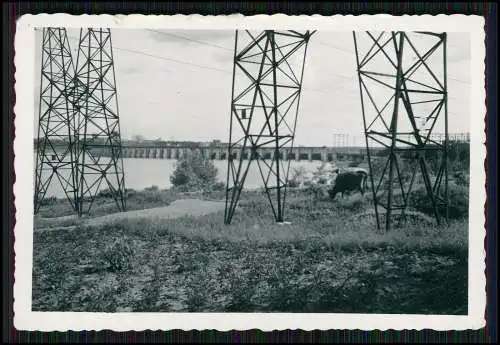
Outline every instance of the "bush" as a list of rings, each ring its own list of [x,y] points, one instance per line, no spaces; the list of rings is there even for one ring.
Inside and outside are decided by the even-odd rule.
[[[159,191],[159,190],[158,186],[154,185],[153,186],[147,187],[146,186],[145,191],[151,191],[155,192]]]
[[[313,172],[313,179],[319,184],[327,184],[330,176],[329,177],[330,172],[327,168],[327,166],[324,162],[322,165],[317,168],[315,172]]]
[[[468,218],[469,202],[468,188],[467,187],[450,184],[449,187],[449,215],[450,219],[464,219]],[[424,186],[420,186],[414,189],[410,196],[410,206],[418,211],[428,215],[433,215],[434,211],[430,199],[428,198],[426,190]],[[444,210],[440,208],[440,213],[444,215]]]
[[[328,198],[328,186],[321,184],[319,184],[309,183],[305,185],[305,190],[308,194],[313,195],[313,199],[316,203],[316,201],[324,200]]]
[[[459,165],[463,165],[467,169],[469,165],[470,150],[470,146],[468,142],[450,141],[448,147],[448,156],[450,161]]]
[[[52,196],[53,197],[46,197],[46,198],[42,200],[40,204],[44,206],[52,206],[58,203],[58,199],[57,198]]]
[[[301,166],[297,168],[293,168],[293,172],[291,178],[288,179],[288,186],[294,188],[300,186],[301,183],[304,179],[306,172],[305,167]]]
[[[225,190],[225,186],[226,186],[224,182],[216,182],[212,184],[212,190],[215,191],[221,191]]]
[[[103,256],[104,262],[108,265],[110,270],[114,272],[125,270],[131,268],[134,251],[132,244],[125,238],[116,238],[115,241],[109,244],[104,248]]]
[[[455,183],[459,186],[468,187],[470,182],[469,180],[470,176],[462,171],[459,171],[453,175],[454,180],[455,178]]]
[[[170,180],[173,186],[185,191],[192,191],[216,188],[220,188],[220,184],[217,180],[217,173],[218,171],[212,161],[198,153],[192,153],[178,159],[176,167],[170,178]]]
[[[108,188],[100,190],[97,194],[97,197],[106,198],[113,198],[113,192]]]

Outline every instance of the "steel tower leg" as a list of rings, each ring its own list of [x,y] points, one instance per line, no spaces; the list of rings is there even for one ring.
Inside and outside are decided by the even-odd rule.
[[[293,145],[302,84],[305,58],[309,39],[313,32],[279,31],[267,30],[259,33],[252,33],[248,31],[236,32],[235,41],[232,94],[230,124],[226,192],[225,223],[229,224],[233,217],[247,175],[253,161],[256,161],[274,217],[277,222],[283,222],[290,160],[283,156],[285,147],[290,152]],[[262,148],[270,148],[275,153],[268,158],[261,152]],[[244,160],[245,155],[249,155],[248,160]]]
[[[78,108],[78,124],[77,128],[78,136],[78,212],[79,216],[89,212],[97,194],[103,188],[107,187],[119,210],[123,212],[126,208],[125,199],[125,186],[117,94],[112,46],[110,29],[81,29],[80,34],[73,93],[73,102]]]
[[[400,215],[404,219],[414,185],[420,183],[426,191],[430,207],[433,211],[437,223],[441,224],[442,217],[448,219],[448,176],[447,159],[448,131],[446,65],[446,33],[416,32],[382,32],[377,34],[369,32],[359,33],[353,32],[365,135],[372,191],[378,228],[382,227],[381,208],[385,210],[385,229],[390,230],[394,211],[400,211]],[[440,125],[445,131],[445,142],[432,140],[432,135]],[[434,160],[438,167],[436,171],[430,171],[429,160]],[[443,68],[441,76],[438,73],[439,67]],[[416,171],[420,171],[419,180]]]
[[[69,99],[68,91],[73,75],[72,57],[66,30],[62,28],[43,28],[43,34],[40,94],[38,132],[36,147],[37,152],[36,157],[35,188],[34,213],[38,212],[49,188],[55,184],[61,187],[72,208],[76,211],[77,185],[75,167],[76,156],[75,151],[75,141],[74,134],[75,124],[72,105]]]

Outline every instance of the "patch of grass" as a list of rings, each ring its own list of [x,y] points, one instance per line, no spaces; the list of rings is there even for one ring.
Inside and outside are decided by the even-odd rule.
[[[319,202],[315,205],[301,199],[290,199],[286,218],[292,224],[282,225],[274,223],[266,202],[249,199],[236,212],[233,221],[230,225],[224,225],[222,212],[196,218],[188,216],[174,219],[142,219],[119,221],[109,225],[120,228],[125,233],[149,241],[173,234],[196,240],[212,242],[244,242],[262,245],[272,245],[281,241],[299,243],[320,238],[323,243],[346,249],[364,247],[394,246],[409,249],[455,248],[463,250],[467,249],[467,221],[456,220],[445,226],[439,227],[433,224],[422,226],[422,222],[418,219],[392,231],[377,232],[375,216],[367,211],[370,207],[370,203],[357,194],[345,198],[337,203]]]
[[[71,207],[66,199],[57,199],[53,198],[56,199],[49,205],[43,203],[37,215],[42,218],[53,218],[66,216],[70,216],[75,214],[74,210]]]
[[[369,202],[368,196],[364,197],[359,194],[355,194],[344,199],[340,199],[338,205],[346,211],[354,213],[366,210],[372,206]]]
[[[52,218],[42,218],[39,216],[35,216],[34,219],[34,227],[40,229],[45,228],[66,227],[75,226],[79,224],[79,219],[75,216],[71,215],[71,216]]]

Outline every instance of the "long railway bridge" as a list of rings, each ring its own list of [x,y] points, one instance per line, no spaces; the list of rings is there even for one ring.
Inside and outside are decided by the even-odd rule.
[[[227,160],[228,148],[227,144],[221,143],[178,143],[146,141],[147,142],[125,141],[121,145],[121,157],[126,158],[151,159],[178,159],[183,157],[191,152],[196,152],[207,158],[214,160]],[[353,161],[362,162],[367,159],[366,147],[352,146],[335,146],[331,147],[325,146],[299,146],[290,148],[280,148],[281,158],[279,159],[297,161],[320,161],[324,162],[339,161]],[[233,159],[240,159],[240,154],[244,160],[248,160],[251,156],[253,159],[260,158],[266,160],[274,159],[275,147],[259,147],[252,152],[251,148],[244,150],[233,150]],[[94,156],[112,157],[112,150],[109,146],[102,143],[102,145],[93,145],[88,148]],[[468,133],[454,133],[449,136],[450,140],[464,142],[468,142],[470,139]],[[59,152],[63,152],[68,149],[68,143],[64,141],[52,143],[52,147],[57,147]],[[432,139],[437,142],[441,142],[444,140],[443,135],[439,133],[432,136]],[[383,148],[377,148],[373,147],[371,150],[373,156],[377,156],[377,154],[382,152]],[[37,142],[35,139],[34,147],[37,151]]]
[[[179,159],[193,151],[207,158],[214,160],[227,160],[228,150],[226,146],[212,147],[181,147],[183,146],[144,147],[122,146],[122,154],[124,158],[163,159]],[[295,147],[290,149],[285,148],[280,150],[281,155],[280,159],[286,160],[303,161],[324,161],[352,160],[363,161],[366,157],[366,149],[359,147]],[[242,151],[236,150],[233,153],[233,159],[238,159],[242,158],[244,160],[261,158],[260,159],[268,160],[274,159],[275,152],[275,148],[271,147],[262,147],[252,151],[251,149]],[[108,152],[102,152],[101,155],[106,156]]]
[[[199,146],[175,145],[157,145],[125,144],[121,146],[122,158],[151,159],[179,159],[191,153],[196,153],[201,155],[205,158],[213,160],[227,160],[228,150],[227,146],[222,145],[218,146]],[[308,147],[301,146],[290,148],[282,148],[280,152],[282,160],[299,161],[320,161],[324,162],[339,161],[357,161],[361,162],[366,160],[366,149],[361,147]],[[233,159],[259,159],[270,160],[275,158],[275,147],[260,147],[254,150],[250,148],[246,150],[233,150]],[[112,157],[112,152],[111,148],[103,146],[94,146],[88,149],[93,156]],[[62,152],[68,149],[67,145],[62,144],[58,145],[54,145],[58,151]],[[35,150],[38,148],[35,143]],[[57,159],[56,154],[53,160]]]

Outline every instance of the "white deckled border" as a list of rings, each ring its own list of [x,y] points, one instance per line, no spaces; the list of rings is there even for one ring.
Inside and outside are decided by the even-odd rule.
[[[484,208],[486,200],[484,163],[486,156],[484,121],[486,115],[485,96],[485,47],[484,18],[477,16],[455,15],[392,16],[388,15],[309,16],[261,15],[247,17],[240,15],[219,16],[183,15],[164,16],[126,15],[93,15],[42,14],[38,15],[24,15],[17,23],[15,42],[15,77],[16,103],[14,108],[15,116],[15,140],[14,144],[16,181],[14,187],[16,213],[15,238],[14,324],[16,329],[32,331],[102,330],[127,331],[183,329],[243,330],[256,328],[265,331],[289,329],[316,330],[334,329],[389,330],[415,329],[454,330],[477,329],[485,326],[486,291],[484,238],[486,234]],[[35,40],[34,28],[46,26],[76,28],[84,27],[190,29],[313,29],[331,31],[376,30],[408,30],[462,32],[469,32],[471,37],[471,71],[472,85],[470,113],[471,149],[469,240],[469,311],[467,316],[352,314],[200,313],[85,313],[31,312],[33,217],[33,152],[31,144],[33,139],[34,103],[33,85],[35,72],[34,57]]]

